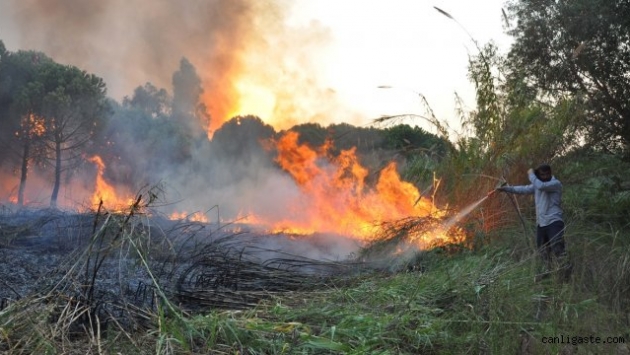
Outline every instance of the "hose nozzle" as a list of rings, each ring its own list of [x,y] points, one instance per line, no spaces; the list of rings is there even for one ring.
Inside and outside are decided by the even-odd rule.
[[[506,185],[507,185],[507,181],[505,179],[501,179],[497,184],[495,188],[489,192],[488,192],[487,196],[490,196],[496,192],[498,188],[502,187]]]

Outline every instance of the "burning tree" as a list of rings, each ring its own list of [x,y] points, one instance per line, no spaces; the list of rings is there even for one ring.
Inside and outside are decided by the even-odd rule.
[[[52,60],[42,53],[33,51],[19,51],[14,54],[3,49],[0,54],[2,58],[0,65],[0,118],[1,133],[0,142],[3,147],[3,151],[9,153],[1,158],[13,160],[15,164],[20,166],[20,181],[17,198],[17,203],[21,206],[24,202],[24,193],[29,170],[29,166],[32,161],[41,162],[45,156],[42,136],[45,132],[43,118],[37,113],[40,99],[38,87],[35,78],[43,65],[52,63]]]
[[[20,168],[20,185],[18,193],[18,204],[24,203],[24,194],[30,163],[54,161],[54,182],[50,205],[56,207],[62,172],[78,162],[85,146],[97,131],[108,112],[105,83],[99,78],[75,67],[58,64],[42,53],[30,51],[7,52],[1,44],[0,79],[0,122],[2,130],[1,139],[6,152],[12,152],[16,163]]]
[[[68,66],[51,63],[42,66],[32,87],[32,94],[39,96],[39,101],[32,106],[33,111],[43,118],[45,132],[43,136],[47,151],[51,153],[51,157],[54,161],[54,183],[50,203],[51,207],[56,207],[58,194],[60,188],[62,172],[76,164],[83,153],[83,149],[101,126],[102,121],[110,111],[106,98],[106,86],[102,79],[72,66]]]

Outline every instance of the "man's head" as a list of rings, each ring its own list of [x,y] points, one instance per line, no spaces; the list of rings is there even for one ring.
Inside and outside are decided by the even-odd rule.
[[[539,180],[540,180],[544,182],[550,181],[552,177],[552,172],[551,167],[547,164],[542,164],[535,169],[535,174]]]

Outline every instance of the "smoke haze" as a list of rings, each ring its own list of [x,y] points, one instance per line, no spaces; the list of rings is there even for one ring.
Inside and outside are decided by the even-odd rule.
[[[0,37],[10,51],[23,50],[41,51],[59,63],[73,65],[103,78],[107,84],[108,95],[118,101],[133,94],[135,88],[149,82],[159,88],[172,89],[173,75],[184,56],[194,66],[204,91],[201,97],[211,116],[208,136],[212,139],[190,149],[189,161],[168,165],[155,146],[139,144],[137,136],[144,127],[132,127],[129,121],[119,121],[116,131],[129,133],[116,139],[118,156],[106,161],[105,176],[122,196],[132,196],[141,187],[159,182],[164,183],[169,212],[204,212],[210,222],[229,221],[241,216],[254,215],[270,221],[299,221],[305,217],[304,208],[316,209],[315,202],[303,193],[293,179],[275,166],[273,160],[256,154],[261,146],[249,146],[242,155],[226,154],[222,159],[219,150],[231,144],[241,148],[251,137],[233,137],[233,142],[214,142],[214,136],[234,116],[255,115],[279,131],[300,123],[315,122],[323,126],[333,122],[358,122],[360,116],[343,108],[334,92],[321,82],[316,63],[325,60],[325,53],[333,38],[327,29],[316,23],[303,27],[290,26],[291,1],[219,0],[190,0],[179,2],[164,0],[2,0],[0,4]],[[61,205],[89,205],[97,172],[92,163],[85,163],[82,172],[75,173],[62,187]],[[31,173],[27,186],[28,201],[45,201],[50,183],[35,170]],[[18,182],[16,171],[6,169],[0,182],[4,194],[12,195]],[[355,243],[330,235],[330,245],[339,245],[335,253],[343,256],[356,248]],[[160,137],[160,147],[176,146],[174,137]],[[130,170],[145,174],[138,179],[129,178],[123,183]]]
[[[233,115],[255,114],[276,128],[285,129],[297,123],[316,121],[323,124],[332,122],[331,112],[356,120],[353,113],[343,113],[333,92],[320,84],[314,62],[323,60],[322,56],[331,40],[331,35],[328,30],[315,23],[298,28],[286,24],[291,12],[291,2],[280,0],[266,1],[244,0],[192,0],[180,2],[164,0],[114,0],[96,1],[74,0],[5,0],[0,3],[0,39],[4,40],[9,50],[28,49],[42,51],[58,62],[77,66],[104,78],[111,96],[117,100],[132,94],[134,88],[147,82],[170,90],[172,74],[183,56],[189,59],[201,77],[204,90],[203,99],[212,117],[210,125],[211,133]]]

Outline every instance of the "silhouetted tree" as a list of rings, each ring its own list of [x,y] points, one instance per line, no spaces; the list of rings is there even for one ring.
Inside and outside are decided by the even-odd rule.
[[[7,161],[20,166],[20,180],[17,199],[19,205],[24,204],[24,195],[30,164],[33,162],[40,163],[45,160],[46,153],[42,138],[45,134],[44,119],[41,115],[41,99],[39,90],[40,84],[36,80],[38,73],[42,66],[52,64],[52,60],[42,53],[33,51],[19,51],[15,53],[6,51],[3,45],[0,41],[0,148],[0,162]]]
[[[406,124],[395,125],[384,129],[385,145],[386,148],[404,152],[430,151],[443,158],[447,153],[449,142],[437,136],[426,131],[420,127],[416,126],[413,127]]]
[[[265,169],[273,169],[273,152],[269,143],[276,133],[273,127],[264,123],[261,119],[255,116],[237,116],[226,122],[215,132],[209,146],[213,159],[208,182],[218,187],[227,184],[232,184],[246,179],[255,184],[258,178],[267,175],[261,172]]]
[[[132,98],[125,97],[123,100],[123,107],[140,110],[149,115],[153,118],[170,116],[171,112],[172,98],[170,97],[165,89],[159,89],[150,83],[147,83],[143,86],[139,86],[135,89]]]
[[[246,163],[263,159],[269,155],[264,148],[264,142],[275,136],[275,130],[271,126],[266,124],[259,118],[255,116],[237,116],[222,125],[215,133],[211,142],[211,146],[217,157],[225,161],[238,161]]]
[[[172,118],[177,122],[184,125],[190,133],[191,138],[194,140],[207,137],[207,133],[210,121],[210,117],[208,113],[205,104],[201,101],[204,90],[201,85],[201,80],[197,74],[195,68],[186,58],[181,58],[179,70],[174,73],[172,81],[173,87]]]
[[[39,95],[42,104],[33,104],[40,107],[35,113],[39,116],[44,118],[45,126],[45,140],[54,160],[54,180],[50,203],[51,207],[56,207],[58,194],[60,188],[62,172],[76,163],[81,156],[85,147],[90,141],[97,131],[102,128],[104,119],[111,113],[106,96],[106,86],[102,79],[72,66],[50,63],[42,66],[36,78],[36,82],[33,86],[33,93]]]
[[[329,130],[317,123],[306,123],[302,124],[296,125],[289,130],[299,133],[299,144],[306,144],[312,147],[318,147],[324,144],[326,140],[332,138]]]
[[[367,154],[383,148],[384,134],[383,130],[373,127],[358,127],[345,123],[340,123],[338,124],[333,124],[327,127],[328,134],[333,141],[336,149],[341,149],[346,150],[355,147],[358,154]]]
[[[176,120],[170,115],[172,99],[164,89],[159,89],[148,83],[135,89],[132,97],[125,97],[121,105],[113,104],[114,112],[103,134],[99,144],[102,148],[103,159],[108,167],[106,174],[107,178],[116,183],[121,183],[131,187],[137,187],[141,185],[157,183],[167,172],[181,169],[182,165],[190,161],[191,156],[192,138],[187,126]],[[206,140],[205,133],[200,136]]]

